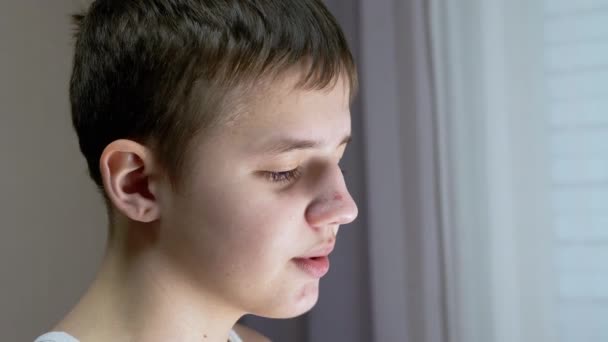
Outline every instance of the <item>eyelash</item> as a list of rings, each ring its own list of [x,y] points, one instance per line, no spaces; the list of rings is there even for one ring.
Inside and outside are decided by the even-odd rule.
[[[273,182],[274,183],[287,183],[292,181],[296,179],[300,176],[301,172],[299,167],[297,168],[292,170],[279,172],[271,172],[273,171],[266,172],[269,181]]]
[[[269,181],[276,183],[287,183],[297,179],[301,176],[301,171],[299,167],[293,170],[278,172],[274,172],[270,171],[266,172]],[[341,168],[342,175],[346,175],[346,170]]]

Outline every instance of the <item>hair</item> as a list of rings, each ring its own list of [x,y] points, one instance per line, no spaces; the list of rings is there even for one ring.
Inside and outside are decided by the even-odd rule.
[[[70,97],[73,125],[78,136],[80,148],[87,161],[90,176],[99,188],[103,188],[98,162],[105,147],[116,139],[129,139],[148,145],[163,167],[167,170],[173,184],[179,179],[193,138],[202,131],[229,118],[239,98],[263,80],[272,79],[292,69],[302,70],[297,87],[307,89],[330,89],[340,77],[349,82],[351,99],[357,88],[356,68],[345,38],[335,19],[320,0],[96,0],[85,13],[74,15],[76,45],[70,87]]]

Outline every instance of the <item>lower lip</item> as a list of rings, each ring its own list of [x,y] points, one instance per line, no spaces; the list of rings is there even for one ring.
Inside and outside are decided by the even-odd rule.
[[[299,258],[293,259],[297,267],[313,277],[318,278],[322,278],[329,270],[330,264],[329,259],[326,255],[322,257],[314,258]]]

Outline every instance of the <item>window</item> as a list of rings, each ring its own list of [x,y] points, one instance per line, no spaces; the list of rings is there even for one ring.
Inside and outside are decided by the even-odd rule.
[[[471,342],[526,341],[595,342],[608,341],[608,0],[477,1],[455,4],[447,0],[436,0],[431,6],[438,106],[439,137],[443,140],[440,155],[442,167],[445,242],[446,248],[449,335],[452,341]]]
[[[544,60],[546,75],[544,80],[548,93],[546,98],[551,136],[551,188],[552,210],[551,214],[554,237],[555,270],[558,284],[555,297],[557,311],[557,330],[560,341],[595,342],[608,340],[608,26],[608,1],[546,1],[544,5]]]

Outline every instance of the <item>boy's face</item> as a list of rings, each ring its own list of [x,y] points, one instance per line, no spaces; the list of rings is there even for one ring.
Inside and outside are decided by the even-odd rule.
[[[248,105],[247,112],[232,123],[206,133],[192,153],[193,169],[188,179],[182,181],[184,191],[173,193],[167,187],[159,198],[161,202],[162,247],[180,272],[205,294],[210,294],[234,309],[266,317],[287,318],[302,314],[312,308],[318,299],[319,279],[299,265],[295,258],[312,254],[320,247],[334,244],[338,226],[353,221],[357,215],[357,207],[347,190],[342,173],[338,164],[345,151],[344,138],[350,136],[351,128],[347,83],[338,80],[334,89],[321,91],[294,90],[295,74],[281,79],[257,95]],[[285,151],[280,142],[284,140],[308,140],[318,142],[318,146]],[[292,169],[299,169],[295,174],[287,174]],[[273,176],[268,172],[279,172]]]

